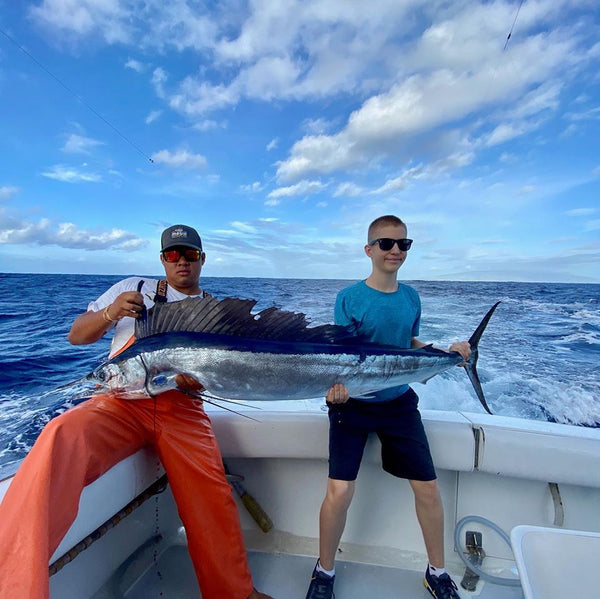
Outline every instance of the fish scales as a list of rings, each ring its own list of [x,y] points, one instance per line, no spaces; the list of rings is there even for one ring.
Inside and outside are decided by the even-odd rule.
[[[369,343],[354,334],[351,328],[330,324],[311,327],[305,315],[270,307],[256,314],[251,312],[257,301],[235,298],[218,299],[211,298],[188,298],[178,302],[158,303],[136,321],[136,342],[123,352],[97,368],[87,378],[90,382],[132,398],[153,395],[176,387],[175,378],[179,373],[192,375],[205,386],[207,395],[219,398],[245,400],[293,400],[323,397],[334,383],[344,383],[352,396],[368,400],[374,391],[414,382],[423,382],[463,361],[457,352],[448,353],[430,346],[419,349],[406,349]],[[476,393],[484,408],[490,413],[476,372],[477,344],[498,302],[488,312],[470,339],[473,356],[467,366]]]

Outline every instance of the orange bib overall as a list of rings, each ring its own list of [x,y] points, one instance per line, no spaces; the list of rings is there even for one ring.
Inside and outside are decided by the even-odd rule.
[[[166,471],[182,522],[185,526],[189,551],[204,599],[246,599],[253,589],[236,506],[231,489],[225,478],[221,455],[208,417],[198,401],[179,391],[168,391],[154,398],[126,400],[108,394],[98,395],[50,421],[17,472],[0,506],[0,599],[47,599],[49,595],[48,562],[75,518],[82,489],[123,459],[148,444],[154,447]]]

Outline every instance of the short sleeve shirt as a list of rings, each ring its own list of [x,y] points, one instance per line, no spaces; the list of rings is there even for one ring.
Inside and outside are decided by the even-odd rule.
[[[420,297],[415,289],[399,282],[397,291],[389,293],[379,291],[368,286],[364,280],[340,291],[336,299],[334,314],[335,324],[351,325],[360,336],[371,342],[384,345],[391,345],[401,348],[411,348],[412,337],[417,337],[419,333],[421,310]],[[377,401],[386,401],[399,396],[409,388],[407,384],[372,393]]]
[[[137,291],[140,281],[143,282],[140,291],[144,298],[144,304],[148,310],[153,306],[157,288],[158,280],[139,277],[129,277],[118,282],[112,286],[96,300],[89,303],[88,310],[97,311],[101,310],[115,301],[120,294],[127,291]],[[127,344],[134,334],[135,324],[135,319],[131,317],[125,317],[115,323],[115,330],[111,345],[109,356],[114,356],[122,348]],[[166,300],[169,302],[182,300],[188,297],[193,297],[178,291],[167,285],[167,291]]]

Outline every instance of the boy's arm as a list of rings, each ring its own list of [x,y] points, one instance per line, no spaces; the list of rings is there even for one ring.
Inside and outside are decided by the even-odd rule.
[[[349,393],[345,385],[341,383],[335,383],[328,391],[325,398],[328,403],[344,403],[348,401],[349,397]],[[352,325],[352,320],[346,312],[341,292],[337,294],[334,310],[334,320],[335,324],[349,326],[347,325]]]
[[[458,365],[460,366],[464,366],[464,364],[469,358],[471,354],[471,348],[468,341],[463,341],[451,344],[448,350],[442,350],[449,352],[456,352],[460,354],[463,358],[465,362]],[[413,337],[411,341],[411,349],[418,349],[428,346],[415,337]]]

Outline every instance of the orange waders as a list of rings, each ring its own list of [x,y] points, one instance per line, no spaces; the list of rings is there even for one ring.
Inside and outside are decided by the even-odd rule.
[[[123,400],[108,394],[98,395],[50,421],[17,472],[0,506],[0,599],[47,599],[49,595],[48,561],[75,518],[82,489],[116,464],[145,445],[153,445],[167,473],[180,516],[186,530],[189,551],[204,599],[246,599],[253,589],[236,506],[230,487],[225,478],[221,455],[208,417],[197,401],[178,391],[169,391],[154,398]]]

